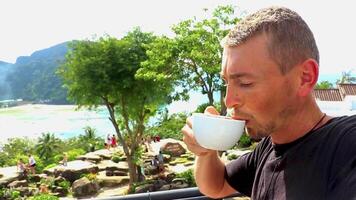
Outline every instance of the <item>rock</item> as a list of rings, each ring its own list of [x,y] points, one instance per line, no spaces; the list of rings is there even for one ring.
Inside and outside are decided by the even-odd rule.
[[[171,158],[171,155],[167,154],[163,154],[163,159],[165,163],[168,162],[170,162]]]
[[[67,180],[63,177],[61,176],[59,176],[54,179],[54,184],[58,186],[60,182]]]
[[[0,178],[0,186],[6,186],[10,183],[14,181],[19,179],[21,174],[17,173],[17,167],[15,166],[12,167],[10,167],[0,168],[0,174],[4,175],[2,176],[4,177]]]
[[[55,194],[56,193],[58,194],[56,196],[60,197],[64,197],[67,196],[68,192],[68,190],[64,188],[60,187],[56,187],[52,190]]]
[[[151,191],[150,192],[154,191],[154,185],[152,184],[143,184],[145,185],[141,185],[135,188],[135,193],[146,193],[147,191]]]
[[[41,176],[36,174],[34,175],[28,175],[28,177],[30,181],[31,182],[32,182],[36,183],[41,181]]]
[[[90,162],[86,161],[74,160],[76,161],[71,161],[67,163],[67,166],[61,166],[63,165],[57,166],[43,171],[48,175],[55,176],[60,176],[64,177],[67,181],[73,182],[78,179],[79,179],[82,174],[89,173],[95,173],[99,171],[99,168],[94,164]]]
[[[164,191],[169,190],[173,187],[169,184],[165,185],[164,185],[157,191]]]
[[[113,171],[114,176],[126,176],[129,174],[127,172],[123,172],[118,170],[114,170],[116,171]]]
[[[107,170],[114,171],[116,170],[124,172],[128,172],[129,170],[129,168],[127,162],[123,161],[116,163],[110,160],[104,160],[97,165],[98,166],[100,171]]]
[[[170,173],[166,175],[166,180],[165,178],[166,182],[171,183],[172,181],[176,176],[176,174],[174,173]]]
[[[94,152],[91,153],[100,157],[104,160],[110,160],[112,158],[113,152],[109,150],[105,149],[100,149],[102,150],[98,150]]]
[[[114,187],[123,185],[128,183],[129,181],[129,176],[106,176],[106,173],[104,172],[99,172],[98,177],[97,175],[97,180],[100,185],[100,186],[105,187]]]
[[[180,141],[170,139],[172,140],[165,143],[160,147],[160,150],[166,154],[168,153],[169,154],[175,156],[179,156],[185,153],[186,153],[186,149],[181,145]]]
[[[182,184],[186,183],[186,180],[183,178],[176,178],[172,180],[172,183],[175,184]]]
[[[27,180],[23,180],[19,181],[14,181],[9,184],[8,187],[13,188],[23,187],[27,187],[28,185],[28,184]]]
[[[182,164],[187,167],[187,166],[191,166],[194,165],[194,162],[189,162]]]
[[[106,176],[113,176],[114,175],[113,172],[114,171],[108,170],[106,172]]]
[[[155,192],[156,191],[159,190],[163,185],[167,184],[167,182],[163,180],[159,179],[157,181],[156,179],[153,183]]]
[[[34,194],[34,190],[27,187],[20,187],[15,189],[20,192],[20,196],[22,197],[27,196],[25,197],[32,196]]]
[[[84,155],[79,156],[78,155],[77,160],[80,160],[85,161],[85,160],[95,163],[99,163],[102,159],[103,158],[97,155],[92,152],[91,152],[89,153],[88,153]]]
[[[186,183],[182,183],[184,184],[171,184],[171,189],[180,189],[187,188],[190,186]]]
[[[96,194],[99,190],[99,186],[97,183],[89,181],[86,177],[84,177],[80,179],[73,182],[72,188],[73,196],[75,197],[85,197],[87,196]]]

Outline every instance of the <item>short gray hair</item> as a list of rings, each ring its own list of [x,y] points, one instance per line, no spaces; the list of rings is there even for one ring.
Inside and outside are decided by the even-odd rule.
[[[284,7],[270,7],[268,8],[262,9],[248,16],[239,22],[229,33],[224,40],[224,46],[230,46],[228,47],[237,46],[245,42],[257,35],[265,33],[268,37],[267,46],[270,57],[279,65],[282,74],[286,74],[290,70],[296,65],[304,61],[309,58],[315,59],[318,64],[319,62],[319,52],[312,32],[304,20],[296,12]]]

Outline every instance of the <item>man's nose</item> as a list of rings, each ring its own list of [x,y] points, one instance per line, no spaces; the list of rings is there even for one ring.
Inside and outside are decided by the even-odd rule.
[[[242,103],[241,95],[237,89],[229,85],[227,85],[226,92],[225,100],[225,104],[227,108],[232,108],[239,107],[243,104]]]

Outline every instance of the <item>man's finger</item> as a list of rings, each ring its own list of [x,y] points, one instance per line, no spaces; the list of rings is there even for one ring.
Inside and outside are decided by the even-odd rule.
[[[205,109],[204,114],[221,115],[220,114],[213,106],[209,106]]]
[[[186,120],[186,123],[191,129],[193,124],[192,121],[192,117],[188,117]]]

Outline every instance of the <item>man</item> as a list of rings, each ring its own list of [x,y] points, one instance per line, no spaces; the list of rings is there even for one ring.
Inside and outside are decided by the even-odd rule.
[[[187,147],[197,156],[195,170],[196,182],[201,192],[210,197],[218,198],[230,195],[237,191],[254,199],[356,199],[356,116],[333,118],[322,113],[317,105],[312,93],[314,86],[317,82],[319,69],[319,54],[312,32],[302,18],[296,13],[286,8],[280,7],[273,7],[260,10],[242,20],[238,24],[226,37],[221,74],[226,83],[226,106],[233,109],[233,119],[246,120],[246,131],[253,138],[262,139],[253,152],[244,155],[226,165],[220,160],[216,151],[203,148],[196,142],[192,128],[192,120],[188,118],[187,123],[182,130]],[[208,107],[205,112],[211,114],[219,114],[213,107]]]

